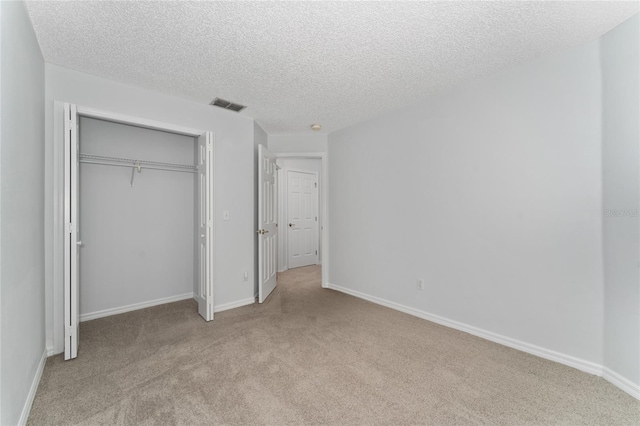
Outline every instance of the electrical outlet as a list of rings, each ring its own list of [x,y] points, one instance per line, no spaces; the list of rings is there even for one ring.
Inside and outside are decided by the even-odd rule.
[[[417,279],[416,286],[418,290],[424,290],[425,286],[424,285],[424,280],[422,279]]]

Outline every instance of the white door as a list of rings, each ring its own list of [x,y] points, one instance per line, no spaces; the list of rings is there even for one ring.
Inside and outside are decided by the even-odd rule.
[[[258,263],[259,303],[263,303],[276,286],[277,258],[277,210],[276,165],[274,156],[263,146],[259,144],[258,187],[258,251],[259,255]]]
[[[65,190],[64,199],[64,288],[64,334],[65,338],[64,349],[65,360],[77,357],[77,353],[79,334],[79,275],[80,256],[79,223],[79,173],[79,156],[78,121],[76,105],[64,103],[64,186]]]
[[[318,205],[317,174],[313,172],[307,172],[287,170],[287,225],[288,268],[293,268],[317,264],[318,260]]]
[[[214,312],[213,265],[213,148],[213,133],[207,132],[198,138],[198,180],[197,187],[198,195],[197,199],[198,219],[198,251],[197,255],[198,273],[198,284],[195,296],[198,304],[198,312],[207,322],[214,319]]]

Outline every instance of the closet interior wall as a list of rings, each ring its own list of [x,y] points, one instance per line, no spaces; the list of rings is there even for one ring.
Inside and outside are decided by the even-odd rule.
[[[80,162],[80,238],[82,242],[80,256],[80,319],[85,320],[115,312],[133,305],[192,298],[195,282],[194,260],[195,238],[195,174],[191,173],[142,168],[140,173],[134,170],[133,187],[131,183],[133,168]],[[89,118],[80,117],[80,153],[157,162],[195,165],[195,141],[192,137]]]

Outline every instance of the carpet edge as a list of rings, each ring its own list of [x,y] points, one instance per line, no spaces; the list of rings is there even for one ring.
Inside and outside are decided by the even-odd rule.
[[[334,284],[328,282],[328,288],[337,291],[356,297],[423,319],[454,329],[465,332],[484,339],[546,359],[566,365],[587,373],[598,376],[603,376],[603,366],[599,364],[555,351],[522,341],[505,336],[434,314],[364,293]]]
[[[26,425],[35,397],[45,366],[47,357],[47,349],[45,348],[41,357],[28,394],[19,419],[18,425],[21,426]]]
[[[603,367],[602,378],[606,380],[615,386],[624,391],[636,399],[640,401],[640,385],[635,383],[616,372],[607,367]]]

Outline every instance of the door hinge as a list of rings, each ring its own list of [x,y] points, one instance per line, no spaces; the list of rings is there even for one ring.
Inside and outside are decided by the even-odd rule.
[[[318,219],[316,215],[315,219],[316,223]]]
[[[315,252],[316,256],[318,253],[317,249]]]
[[[70,326],[66,326],[65,333],[66,331],[66,337],[70,337],[74,335],[74,327]]]
[[[317,188],[317,182],[314,182],[314,187]]]
[[[65,224],[65,232],[68,233],[72,233],[73,229],[73,227],[72,223],[69,223]]]

